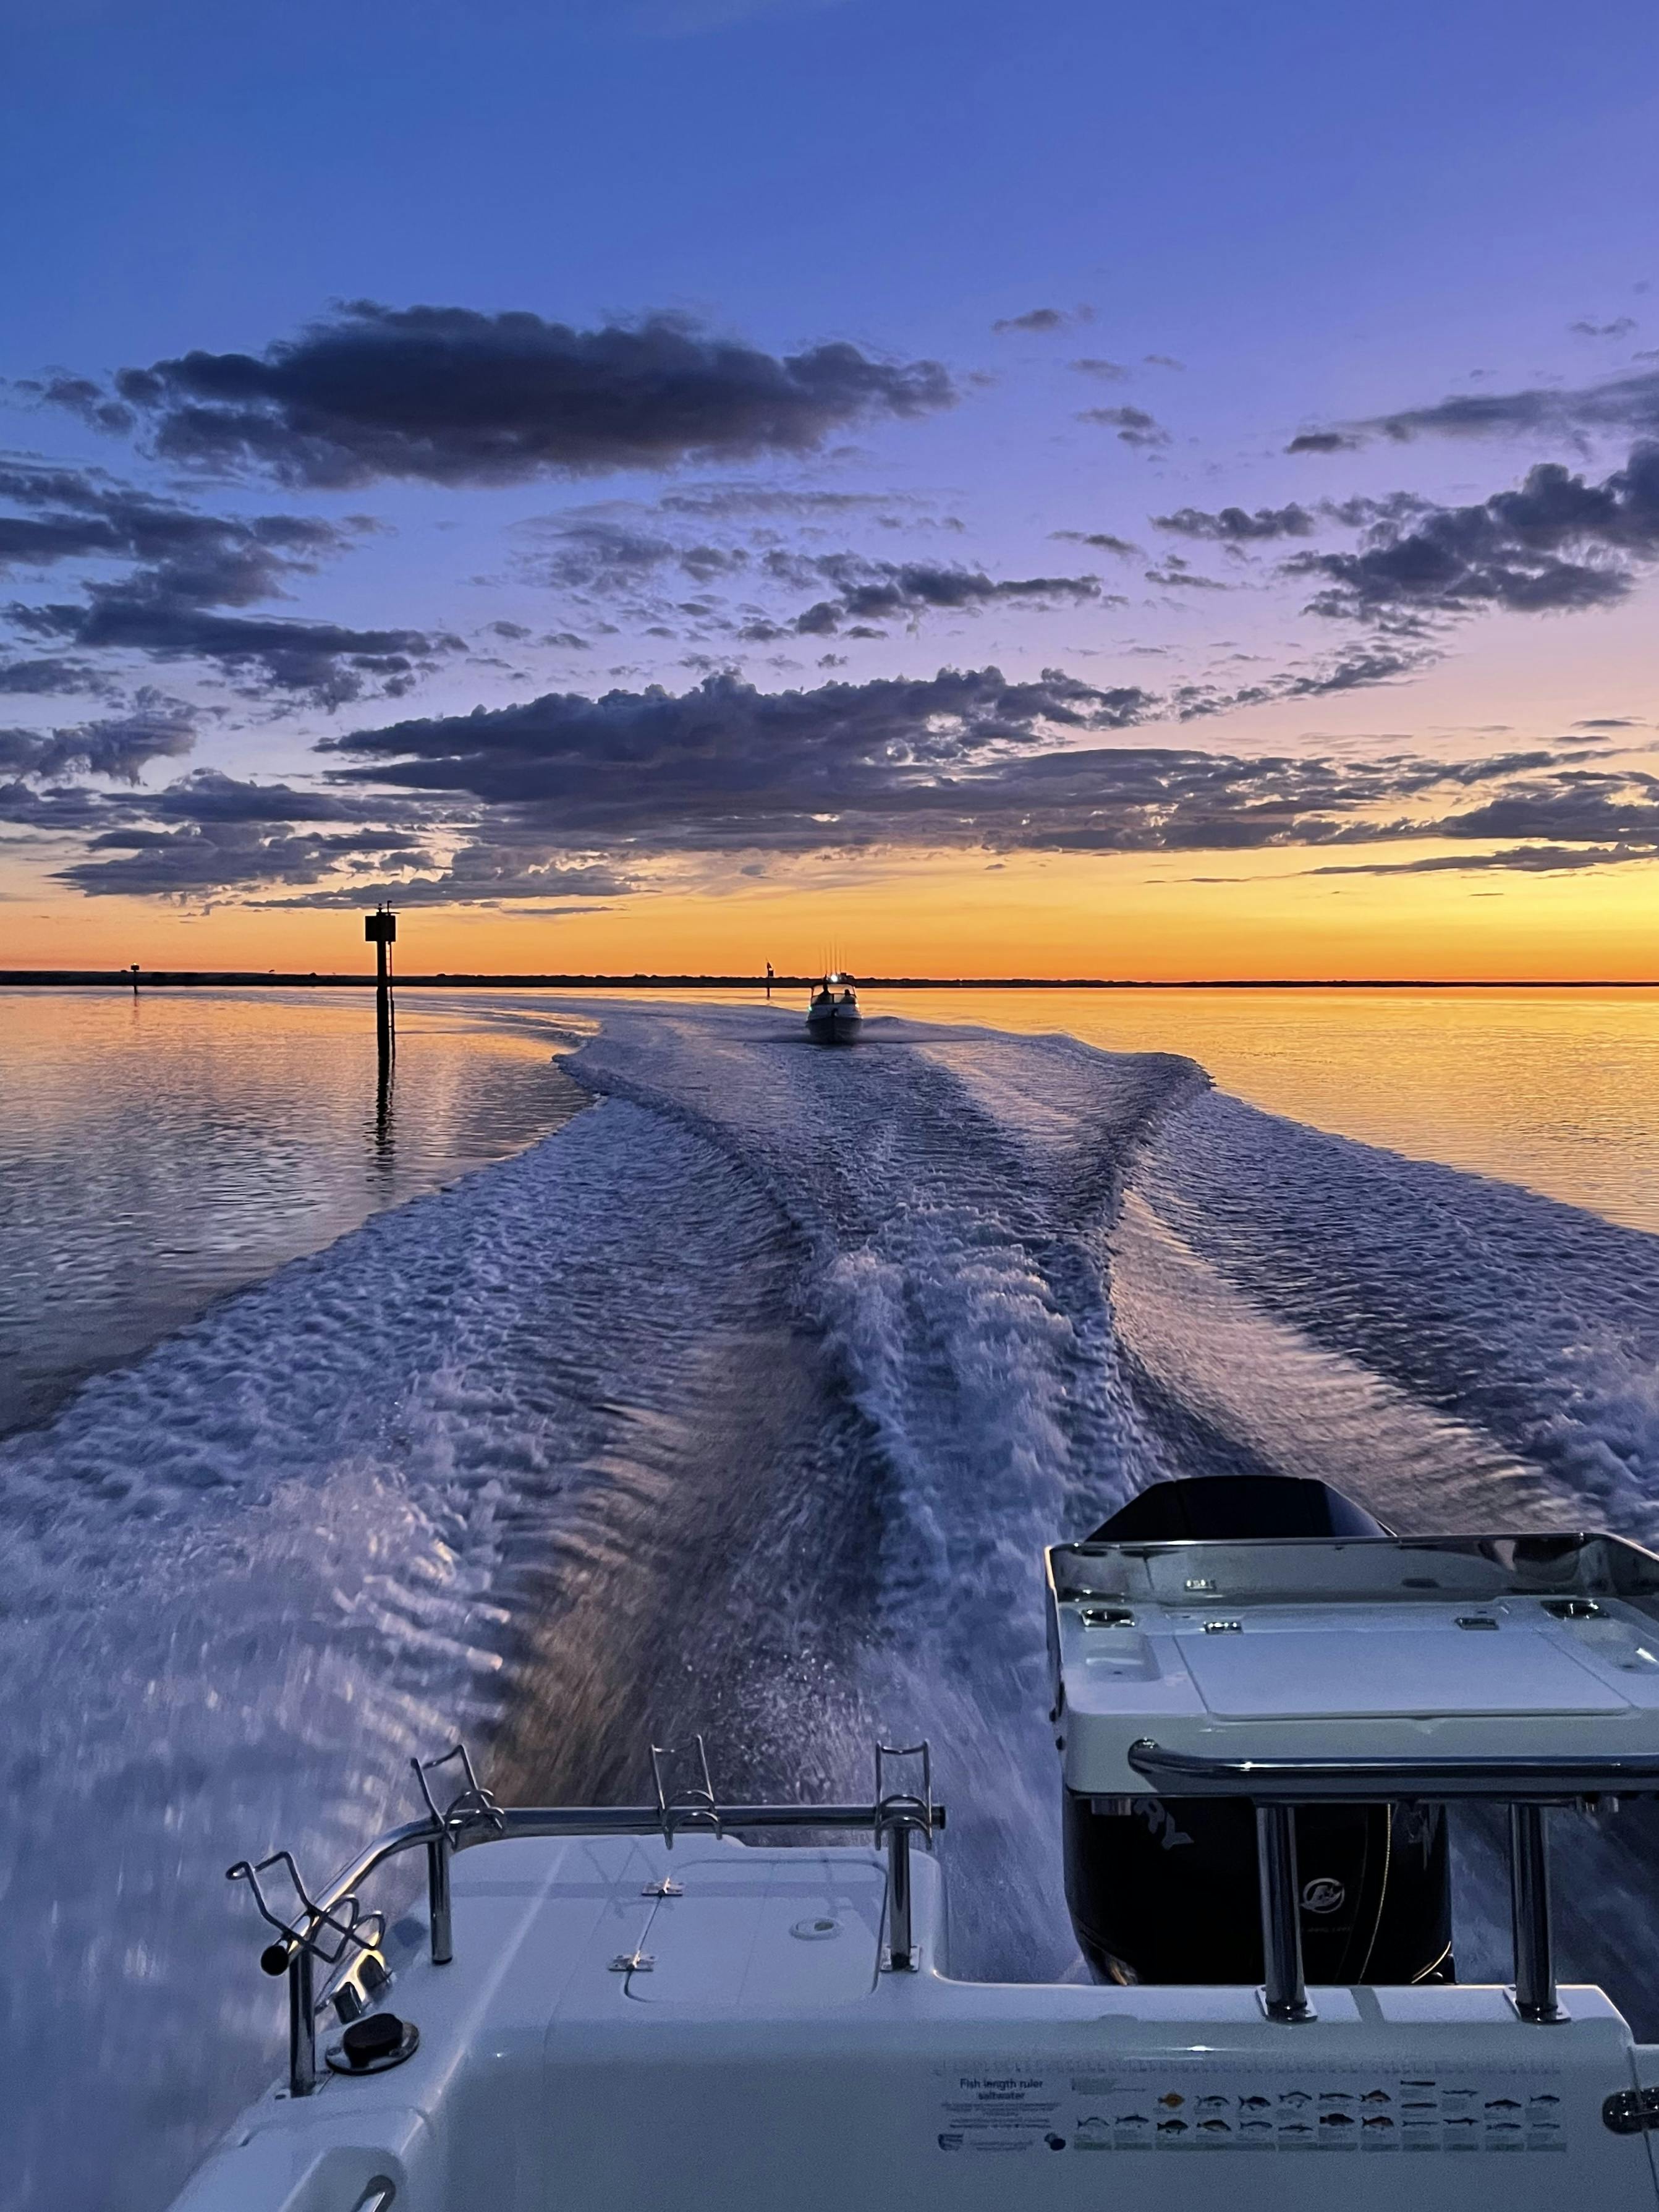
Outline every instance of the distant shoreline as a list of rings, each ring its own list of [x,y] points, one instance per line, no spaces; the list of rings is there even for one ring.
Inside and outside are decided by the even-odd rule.
[[[998,976],[956,977],[861,976],[855,979],[862,988],[889,990],[1650,990],[1659,987],[1659,980],[1602,979],[1194,979],[1154,981],[1122,978]],[[0,969],[0,987],[190,988],[375,988],[374,974],[347,973],[149,969]],[[765,975],[422,973],[397,975],[396,988],[610,990],[663,989],[766,989]],[[775,991],[811,988],[817,975],[775,975],[770,981]]]

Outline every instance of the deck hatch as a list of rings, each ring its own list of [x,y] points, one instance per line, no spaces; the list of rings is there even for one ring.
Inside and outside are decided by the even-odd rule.
[[[1256,1628],[1221,1639],[1202,1633],[1177,1635],[1176,1645],[1210,1712],[1230,1718],[1408,1716],[1413,1714],[1616,1713],[1628,1710],[1629,1702],[1546,1634],[1516,1622],[1495,1635],[1473,1636],[1455,1627],[1424,1626],[1358,1633],[1340,1630]]]

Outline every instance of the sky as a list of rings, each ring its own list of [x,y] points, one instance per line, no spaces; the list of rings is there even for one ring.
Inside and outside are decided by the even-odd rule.
[[[1654,978],[1659,971],[1659,15],[1647,0],[1429,4],[984,0],[308,1],[229,9],[192,0],[0,0],[0,75],[12,87],[0,175],[0,964],[358,968],[363,908],[394,902],[405,968],[577,972],[811,970],[831,954],[865,973],[1202,977]]]

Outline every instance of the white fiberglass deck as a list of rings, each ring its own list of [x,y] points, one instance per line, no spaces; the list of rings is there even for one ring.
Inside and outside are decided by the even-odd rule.
[[[420,1954],[400,1968],[386,2002],[421,2030],[418,2052],[394,2071],[363,2078],[331,2076],[304,2100],[275,2091],[246,2114],[180,2201],[176,2212],[794,2212],[884,2203],[970,2212],[1111,2205],[1138,2212],[1345,2205],[1403,2212],[1553,2212],[1577,2195],[1607,2212],[1659,2206],[1647,2136],[1611,2133],[1601,2111],[1607,2096],[1659,2078],[1659,2051],[1633,2051],[1625,2023],[1596,1990],[1566,1990],[1567,2025],[1524,2026],[1501,1989],[1316,1990],[1318,2021],[1296,2028],[1268,2023],[1253,1990],[973,1985],[945,1978],[940,1869],[923,1854],[915,1862],[919,1972],[880,1971],[885,1865],[866,1849],[763,1849],[683,1837],[671,1855],[658,1838],[504,1842],[464,1852],[454,1864],[455,1960],[434,1967]],[[641,1894],[672,1874],[683,1896]],[[643,1954],[652,1967],[618,1971],[617,1960]]]
[[[1417,1541],[1313,1540],[1293,1543],[1218,1543],[1061,1547],[1054,1556],[1051,1613],[1066,1787],[1097,1797],[1146,1794],[1147,1784],[1128,1764],[1129,1746],[1147,1738],[1166,1751],[1226,1759],[1624,1757],[1659,1755],[1659,1629],[1651,1596],[1553,1582],[1547,1562],[1534,1568]]]

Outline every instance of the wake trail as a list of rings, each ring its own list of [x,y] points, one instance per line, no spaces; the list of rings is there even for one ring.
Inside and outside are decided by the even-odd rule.
[[[550,1023],[545,1000],[495,1017],[579,1049],[565,1064],[597,1102],[533,1149],[375,1219],[82,1390],[51,1426],[0,1443],[0,1519],[9,1574],[0,1630],[11,1972],[0,2002],[0,2061],[22,2090],[7,2205],[153,2212],[230,2113],[276,2069],[280,2021],[227,1860],[288,1843],[319,1879],[406,1809],[406,1760],[468,1734],[520,1802],[638,1799],[649,1745],[704,1729],[718,1788],[734,1796],[863,1796],[872,1741],[931,1740],[950,1823],[954,1970],[1017,1979],[1070,1972],[1042,1621],[1042,1548],[1082,1534],[1151,1480],[1217,1469],[1320,1474],[1403,1527],[1659,1525],[1653,1338],[1659,1243],[1517,1191],[1301,1129],[1216,1095],[1188,1060],[877,1019],[854,1051],[822,1051],[778,1012],[581,1000]],[[1658,1962],[1641,1832],[1631,1823],[1562,1847],[1565,1950],[1624,1997]],[[1479,1834],[1460,1854],[1478,1951],[1500,1910]],[[1629,1969],[1602,1957],[1572,1890],[1617,1894]]]

